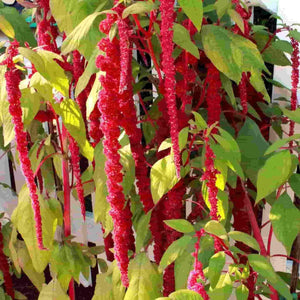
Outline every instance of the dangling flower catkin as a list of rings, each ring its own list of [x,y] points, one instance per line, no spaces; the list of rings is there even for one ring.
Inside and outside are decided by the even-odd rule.
[[[241,102],[242,110],[243,114],[246,115],[248,110],[248,102],[247,97],[248,99],[247,88],[247,82],[248,78],[246,73],[244,71],[242,74],[241,82],[240,82],[238,87],[239,89],[239,94]]]
[[[123,115],[122,126],[129,138],[131,149],[135,163],[135,169],[137,182],[138,192],[140,199],[143,204],[146,214],[154,205],[151,194],[150,187],[150,179],[148,175],[148,170],[144,153],[143,147],[141,142],[142,138],[142,134],[141,129],[137,127],[137,120],[136,111],[133,99],[132,78],[132,69],[131,65],[132,61],[132,52],[130,48],[130,28],[126,20],[120,19],[118,22],[120,41],[120,51],[121,55],[120,60],[120,76],[119,91],[120,95],[119,100],[121,111]]]
[[[113,232],[115,248],[115,257],[121,272],[121,279],[124,286],[128,287],[129,283],[128,276],[128,263],[129,265],[128,250],[132,249],[133,236],[131,216],[129,205],[126,201],[121,184],[123,179],[122,170],[122,166],[120,163],[120,155],[118,151],[121,147],[118,140],[120,134],[120,130],[119,126],[121,117],[118,97],[119,91],[120,63],[120,52],[118,39],[114,38],[111,42],[108,38],[103,38],[98,45],[99,49],[107,54],[105,56],[99,55],[96,62],[97,67],[106,73],[105,76],[101,75],[100,80],[102,85],[102,89],[99,93],[98,107],[101,114],[101,122],[100,127],[104,135],[104,139],[103,144],[106,157],[105,169],[107,176],[107,184],[108,194],[107,199],[111,206],[110,214],[113,220],[114,226]]]
[[[291,100],[291,110],[296,110],[298,105],[297,92],[297,90],[299,82],[299,42],[293,38],[291,38],[291,43],[293,47],[293,51],[291,56],[292,64],[292,74],[291,79],[292,79]],[[290,120],[289,136],[292,136],[294,133],[295,122]],[[293,145],[293,141],[292,140],[289,144],[291,148]]]
[[[17,149],[19,153],[19,157],[22,171],[25,177],[31,200],[34,214],[37,242],[39,248],[44,249],[42,234],[42,224],[39,201],[37,193],[37,188],[34,179],[34,175],[31,166],[31,162],[28,156],[27,137],[23,124],[22,119],[22,112],[20,100],[21,98],[21,92],[19,86],[21,79],[21,75],[19,70],[15,66],[13,62],[13,57],[18,54],[17,47],[19,46],[17,42],[13,42],[8,49],[7,70],[5,74],[7,95],[8,100],[9,104],[9,111],[12,117],[12,121],[14,125],[15,137]]]
[[[204,234],[205,233],[203,229],[199,230],[201,231],[196,232],[196,235],[198,239],[195,245],[195,250],[193,254],[193,255],[195,259],[194,265],[194,269],[189,273],[187,288],[196,292],[201,295],[204,300],[209,300],[209,298],[205,290],[204,285],[204,284],[206,280],[204,275],[202,263],[198,260],[198,254],[200,247],[200,240],[201,238]],[[199,278],[202,282],[198,282]]]
[[[79,148],[76,142],[73,137],[69,134],[69,144],[73,171],[76,181],[76,189],[81,209],[81,213],[84,221],[85,221],[86,215],[84,192],[81,179],[80,161],[80,157]]]
[[[207,76],[206,80],[208,85],[207,90],[206,102],[207,102],[208,124],[209,125],[211,125],[217,122],[219,122],[221,113],[221,105],[220,105],[222,98],[220,94],[221,89],[222,85],[220,78],[220,74],[219,72],[214,65],[210,63],[207,67]],[[214,129],[213,132],[215,131]]]
[[[180,178],[180,167],[181,161],[179,145],[178,138],[179,131],[178,126],[178,121],[175,90],[176,90],[175,69],[174,60],[172,56],[173,50],[173,34],[174,10],[174,0],[161,0],[160,10],[161,12],[161,34],[162,56],[162,70],[165,76],[164,83],[163,95],[167,105],[169,119],[170,131],[173,146],[174,158],[174,162],[175,164],[177,177]]]

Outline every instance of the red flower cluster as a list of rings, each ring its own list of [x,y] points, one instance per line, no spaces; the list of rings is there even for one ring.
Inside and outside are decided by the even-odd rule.
[[[192,89],[192,83],[194,83],[196,79],[197,74],[195,71],[194,67],[197,65],[198,61],[195,57],[186,51],[183,51],[177,59],[175,63],[176,72],[180,73],[183,78],[177,81],[176,90],[176,95],[180,98],[182,103],[181,107],[181,111],[185,112],[185,106],[191,104],[193,97],[189,94]],[[197,30],[190,20],[186,20],[181,24],[187,28],[191,36],[192,37],[197,31]]]
[[[122,115],[122,122],[121,124],[129,138],[132,152],[135,163],[135,169],[137,181],[138,192],[144,207],[144,211],[147,212],[154,206],[150,190],[150,179],[148,175],[148,170],[144,153],[143,147],[141,143],[142,137],[141,129],[137,127],[137,120],[136,111],[133,99],[132,78],[132,69],[131,65],[132,57],[132,52],[130,49],[130,28],[128,24],[125,20],[121,19],[118,22],[120,41],[120,68],[119,97],[119,102]]]
[[[292,64],[292,74],[291,79],[292,79],[291,100],[291,110],[296,110],[298,105],[297,92],[297,90],[299,82],[299,42],[293,38],[291,38],[291,43],[293,47],[293,51],[291,56]],[[294,121],[290,121],[289,132],[289,136],[292,136],[294,133],[295,122]],[[291,148],[293,145],[293,141],[292,140],[289,144]]]
[[[12,298],[10,299],[14,299],[14,293],[13,284],[11,276],[9,272],[9,265],[6,257],[3,251],[3,244],[2,225],[0,221],[0,270],[2,271],[3,275],[5,290],[7,294],[8,295]]]
[[[205,136],[205,171],[201,178],[202,181],[206,181],[206,185],[208,190],[208,199],[211,206],[210,213],[212,220],[216,220],[217,221],[219,219],[218,214],[218,209],[217,205],[218,199],[217,200],[218,189],[216,186],[216,176],[219,172],[215,169],[214,165],[214,161],[215,155],[211,148],[209,144],[209,137]]]
[[[248,78],[246,73],[244,72],[242,75],[241,82],[240,82],[238,87],[239,89],[239,94],[241,102],[241,103],[243,110],[243,114],[246,115],[248,110],[248,105],[247,107],[248,99],[247,88],[247,84]]]
[[[207,75],[206,79],[208,87],[207,88],[206,102],[207,102],[208,124],[209,125],[211,125],[215,123],[215,122],[219,122],[221,113],[221,105],[220,105],[222,98],[220,93],[221,91],[222,84],[220,78],[220,74],[219,72],[214,65],[210,63],[207,67]]]
[[[175,71],[174,60],[172,56],[173,48],[173,35],[174,9],[174,0],[162,0],[160,5],[161,17],[161,34],[162,56],[162,70],[165,76],[163,93],[162,93],[167,104],[168,114],[169,115],[170,133],[173,145],[174,159],[176,170],[177,177],[180,178],[180,167],[181,161],[179,145],[178,138],[179,129],[178,128],[178,120],[176,102],[176,97],[175,92],[176,88]]]
[[[84,192],[81,179],[80,161],[80,157],[79,148],[76,142],[73,137],[69,134],[69,143],[71,156],[73,172],[76,180],[76,189],[78,197],[79,202],[80,202],[81,212],[84,222],[86,218],[85,200],[84,197]]]
[[[105,169],[107,176],[107,182],[108,194],[107,199],[111,205],[111,209],[110,213],[114,223],[114,230],[115,256],[121,271],[121,279],[124,286],[128,286],[128,263],[129,265],[128,251],[131,247],[134,240],[132,228],[131,214],[128,203],[126,203],[121,184],[123,179],[122,168],[118,151],[121,147],[118,140],[120,133],[120,128],[119,128],[121,116],[118,96],[119,94],[120,62],[120,52],[118,39],[114,38],[111,42],[108,38],[104,38],[99,42],[98,46],[100,50],[106,53],[106,56],[100,55],[97,58],[96,64],[99,69],[106,72],[106,76],[101,76],[100,79],[102,85],[102,89],[99,93],[98,107],[101,114],[101,122],[100,126],[105,138],[103,142],[104,148],[104,153],[107,158],[105,165]],[[103,27],[100,24],[100,29]]]
[[[190,273],[188,280],[187,288],[196,292],[200,294],[204,300],[209,300],[209,298],[205,290],[203,283],[197,281],[199,279],[205,283],[206,279],[203,272],[203,268],[202,264],[198,259],[198,254],[200,247],[200,240],[201,238],[205,233],[203,229],[202,229],[196,233],[196,235],[198,239],[195,245],[195,250],[193,254],[195,260],[194,264],[194,268]]]
[[[37,242],[40,249],[45,249],[43,244],[42,233],[42,224],[39,201],[37,193],[37,188],[34,179],[34,175],[31,166],[31,162],[28,156],[28,150],[27,135],[24,129],[22,121],[22,112],[20,100],[21,94],[19,87],[21,79],[21,74],[19,70],[14,66],[13,62],[13,58],[17,53],[17,43],[13,43],[8,50],[9,59],[8,57],[7,63],[8,69],[5,74],[6,83],[6,87],[9,104],[9,111],[12,117],[12,121],[14,125],[15,136],[17,149],[19,153],[19,157],[22,171],[26,180],[29,191],[33,209],[36,229]]]
[[[38,44],[39,46],[43,46],[43,49],[53,52],[58,53],[58,51],[56,43],[56,39],[58,35],[57,29],[54,25],[55,21],[53,17],[51,16],[49,20],[47,19],[50,9],[49,4],[49,0],[39,0],[38,2],[39,6],[43,9],[43,18],[41,22],[39,22],[37,29],[37,36]]]
[[[244,35],[241,31],[237,24],[235,24],[233,31],[235,32],[239,32],[247,37],[249,35],[250,29],[249,23],[248,20],[251,16],[251,12],[250,8],[247,12],[241,5],[239,0],[232,0],[232,3],[235,4],[235,9],[238,14],[242,17],[244,25]]]

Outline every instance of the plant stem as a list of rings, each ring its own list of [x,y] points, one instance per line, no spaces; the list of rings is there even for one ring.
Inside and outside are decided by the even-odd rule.
[[[71,189],[70,191],[69,175],[68,160],[66,154],[63,149],[67,149],[67,132],[65,127],[63,124],[62,129],[62,152],[64,153],[64,157],[62,163],[63,178],[64,198],[64,231],[65,237],[68,237],[71,233],[71,218],[70,211],[71,213],[70,196]],[[69,285],[69,295],[71,300],[75,300],[74,282],[73,278],[72,278]]]
[[[243,197],[245,207],[248,214],[249,220],[251,224],[253,231],[254,236],[257,241],[259,245],[261,250],[261,254],[266,257],[267,255],[267,251],[264,244],[261,234],[260,229],[257,222],[256,217],[254,213],[252,205],[250,200],[248,196],[247,190],[246,190],[244,182],[241,179],[241,184],[244,191],[245,197]]]

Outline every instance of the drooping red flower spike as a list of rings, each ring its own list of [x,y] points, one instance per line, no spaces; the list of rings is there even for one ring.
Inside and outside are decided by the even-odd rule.
[[[180,178],[180,167],[181,161],[179,145],[178,138],[179,129],[178,128],[178,120],[176,102],[176,96],[175,92],[176,90],[175,69],[174,60],[172,56],[173,50],[173,36],[174,8],[174,0],[162,0],[160,5],[161,17],[161,34],[162,56],[162,70],[165,76],[163,93],[164,99],[167,104],[168,114],[169,118],[170,132],[171,137],[173,146],[174,157],[174,161],[176,168],[176,173],[178,178]]]
[[[34,214],[37,242],[39,248],[44,249],[42,234],[42,224],[39,201],[37,193],[37,188],[34,179],[34,174],[31,167],[31,162],[28,156],[28,150],[27,135],[24,129],[22,118],[22,112],[20,100],[21,96],[21,92],[19,86],[21,79],[21,75],[20,71],[16,68],[13,62],[13,57],[18,54],[17,47],[19,46],[17,42],[13,42],[8,49],[7,70],[5,74],[7,95],[9,103],[9,111],[12,117],[12,121],[14,125],[15,137],[17,149],[19,153],[19,157],[22,171],[26,180],[27,187],[28,187],[33,209]]]
[[[120,133],[120,123],[121,117],[118,97],[119,93],[120,65],[120,56],[119,41],[115,38],[111,41],[106,37],[99,42],[98,46],[100,50],[106,53],[106,56],[100,55],[97,57],[96,64],[99,69],[106,72],[105,76],[101,76],[100,79],[102,85],[102,89],[99,93],[98,107],[101,114],[101,120],[100,127],[104,135],[104,139],[103,144],[106,157],[105,169],[107,176],[107,184],[108,194],[107,199],[111,206],[110,214],[112,217],[114,225],[113,233],[115,246],[115,257],[121,272],[121,279],[124,286],[128,287],[129,283],[128,276],[128,267],[129,261],[128,254],[128,250],[132,249],[132,243],[134,240],[132,228],[131,214],[128,203],[126,201],[121,184],[123,179],[122,166],[120,163],[120,155],[118,151],[121,147],[118,140]]]
[[[208,199],[211,206],[210,211],[210,215],[212,219],[218,221],[219,218],[218,213],[218,206],[217,202],[218,202],[217,196],[218,192],[218,188],[216,186],[216,180],[217,180],[216,176],[219,172],[215,169],[214,165],[214,161],[215,155],[211,148],[209,144],[209,137],[205,135],[205,169],[204,173],[201,178],[201,180],[206,182],[206,184],[208,191]]]
[[[206,99],[207,105],[208,121],[208,125],[211,125],[215,123],[215,122],[219,122],[221,113],[221,102],[222,98],[220,92],[221,94],[221,90],[222,84],[220,78],[220,73],[212,63],[211,63],[207,65],[207,74],[206,81],[208,86],[207,88]],[[215,129],[212,131],[215,132]]]
[[[84,222],[86,218],[85,200],[84,197],[84,192],[82,184],[81,176],[80,163],[80,157],[79,148],[76,142],[73,137],[69,134],[69,144],[73,171],[76,181],[76,189],[78,197],[79,203],[80,201],[81,212]]]
[[[241,82],[240,82],[238,87],[239,89],[239,94],[241,102],[242,110],[243,114],[246,115],[248,111],[248,102],[247,97],[248,99],[247,88],[247,84],[248,78],[246,73],[244,72],[242,75]]]
[[[6,293],[12,298],[10,299],[14,299],[14,293],[13,284],[11,276],[9,272],[9,265],[6,257],[3,251],[3,244],[2,225],[0,221],[0,269],[2,272],[3,273],[4,285]]]
[[[43,19],[38,23],[37,28],[37,37],[38,45],[42,47],[46,50],[53,52],[58,53],[58,49],[56,43],[56,38],[58,35],[56,26],[54,26],[55,21],[53,17],[50,17],[48,20],[48,15],[50,11],[49,2],[49,0],[38,0],[39,7],[43,9]]]
[[[130,48],[130,29],[128,21],[121,19],[116,23],[118,24],[120,41],[120,74],[119,91],[120,95],[119,98],[120,108],[123,116],[122,125],[129,138],[131,149],[135,163],[135,169],[137,182],[138,192],[140,199],[143,204],[146,214],[154,205],[151,194],[150,187],[150,179],[148,175],[148,170],[144,153],[143,147],[141,143],[142,139],[142,134],[141,129],[137,127],[138,119],[137,121],[136,111],[133,98],[132,77],[132,69],[131,65],[132,61],[132,51]]]
[[[191,255],[193,255],[195,259],[194,264],[194,268],[190,273],[188,279],[187,288],[196,292],[201,295],[204,300],[209,300],[209,298],[206,292],[203,284],[206,280],[205,276],[204,276],[202,263],[198,260],[198,254],[200,247],[200,241],[201,237],[205,234],[205,231],[202,229],[195,233],[198,239],[196,243],[195,244],[195,250],[193,254]],[[202,282],[198,282],[199,278]]]
[[[299,82],[299,42],[293,38],[291,38],[291,43],[293,47],[293,51],[291,56],[292,64],[292,73],[291,78],[292,82],[291,97],[291,110],[296,110],[298,105],[297,93],[297,89]],[[292,136],[294,133],[295,122],[294,121],[290,121],[289,130],[289,136]],[[289,144],[291,148],[293,145],[293,141],[292,140]]]

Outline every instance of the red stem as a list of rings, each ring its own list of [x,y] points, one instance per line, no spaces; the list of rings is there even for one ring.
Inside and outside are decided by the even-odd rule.
[[[71,218],[70,211],[71,213],[70,196],[71,191],[70,189],[69,176],[69,172],[68,161],[67,157],[64,157],[62,163],[63,178],[64,196],[64,231],[65,237],[68,237],[71,233]],[[67,149],[67,132],[65,127],[63,124],[62,129],[62,135],[61,137],[63,142],[62,147],[62,149]],[[72,278],[69,284],[69,295],[71,300],[75,300],[74,281]]]
[[[267,255],[270,256],[271,246],[272,237],[273,233],[273,229],[272,224],[270,227],[268,239],[267,251]]]
[[[244,190],[245,197],[243,197],[245,207],[248,214],[249,220],[251,224],[253,231],[254,236],[258,243],[260,247],[261,251],[261,255],[265,256],[266,258],[267,254],[267,251],[264,244],[261,234],[260,229],[257,222],[250,199],[249,200],[248,194],[243,181],[241,180],[242,189]]]
[[[48,154],[47,156],[43,158],[43,159],[38,166],[34,174],[34,177],[36,177],[41,167],[47,159],[55,155],[55,154],[59,154],[56,152],[54,153]]]

